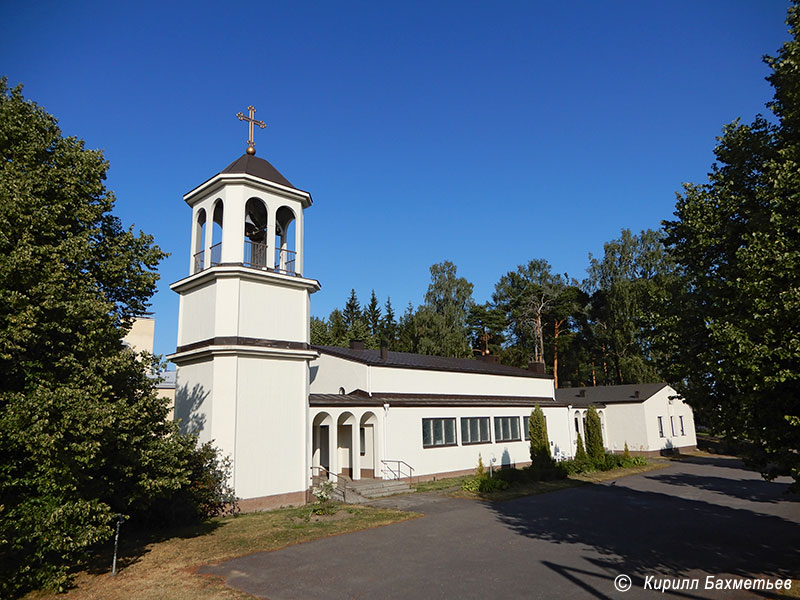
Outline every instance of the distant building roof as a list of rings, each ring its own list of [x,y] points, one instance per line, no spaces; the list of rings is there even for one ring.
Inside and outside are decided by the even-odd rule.
[[[372,366],[376,366],[465,373],[474,373],[547,379],[552,379],[551,375],[536,373],[532,371],[502,364],[495,362],[487,362],[479,360],[433,356],[389,351],[386,359],[381,359],[381,350],[357,349],[330,346],[311,346],[322,353]]]
[[[607,404],[641,402],[648,399],[668,385],[663,383],[631,384],[608,386],[559,388],[555,390],[556,400],[560,403],[578,406],[587,406],[591,404]]]
[[[555,406],[560,405],[552,399],[547,397],[471,395],[436,394],[373,393],[371,396],[365,391],[358,389],[346,394],[309,394],[309,406],[381,406],[386,403],[395,406],[509,406],[527,408],[533,408],[537,404],[544,406]]]
[[[244,173],[294,189],[297,189],[269,162],[261,158],[252,155],[244,154],[221,171],[221,174],[231,174]]]
[[[154,379],[159,378],[163,380],[154,386],[158,389],[174,389],[176,386],[176,379],[177,371],[162,371],[158,373],[147,374],[149,378]]]

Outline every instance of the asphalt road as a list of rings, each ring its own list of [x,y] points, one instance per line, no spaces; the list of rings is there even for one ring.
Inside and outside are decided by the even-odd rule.
[[[785,591],[757,592],[704,590],[707,576],[735,581],[765,576],[773,583],[777,578],[800,578],[800,498],[785,495],[789,479],[766,482],[732,458],[714,457],[674,463],[668,468],[598,484],[494,504],[448,498],[433,494],[417,494],[383,499],[379,504],[423,512],[425,517],[384,527],[314,541],[271,552],[256,553],[200,570],[224,576],[228,585],[270,600],[398,599],[479,598],[652,598],[666,595],[684,598],[784,597]],[[650,576],[650,587],[666,578],[671,584],[698,585],[696,589],[663,592],[643,587]],[[620,573],[631,577],[631,588],[624,593],[615,589],[614,582]]]

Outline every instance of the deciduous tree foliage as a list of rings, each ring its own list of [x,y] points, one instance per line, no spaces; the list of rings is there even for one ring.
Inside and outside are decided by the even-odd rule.
[[[653,330],[656,313],[664,300],[664,295],[674,271],[674,264],[663,244],[664,233],[646,229],[635,236],[629,229],[623,229],[620,238],[604,243],[604,256],[598,259],[591,256],[585,288],[590,295],[586,339],[590,346],[593,363],[593,380],[601,384],[641,383],[661,380],[653,352]]]
[[[113,514],[122,513],[136,520],[160,517],[176,495],[193,487],[208,454],[195,454],[195,439],[176,436],[173,424],[166,420],[168,408],[144,373],[153,365],[122,346],[121,339],[135,315],[145,310],[157,279],[155,268],[164,255],[148,236],[124,228],[112,212],[114,197],[103,185],[107,164],[99,151],[85,150],[82,140],[62,136],[54,118],[37,105],[23,99],[21,87],[9,89],[5,77],[0,84],[0,597],[10,597],[35,587],[64,585],[69,567],[78,563],[87,547],[110,537]]]
[[[795,2],[787,15],[791,38],[775,56],[764,59],[773,71],[768,78],[774,89],[774,98],[768,105],[776,119],[757,118],[749,125],[736,121],[726,126],[715,150],[716,160],[705,184],[687,185],[678,198],[674,220],[665,223],[669,250],[678,264],[680,274],[661,328],[667,354],[664,364],[671,380],[696,411],[698,418],[720,433],[747,443],[749,459],[768,479],[782,473],[790,473],[800,488],[800,217],[800,10]]]

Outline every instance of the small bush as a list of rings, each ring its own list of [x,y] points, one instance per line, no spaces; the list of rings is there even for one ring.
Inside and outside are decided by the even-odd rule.
[[[336,506],[333,499],[334,484],[330,481],[325,481],[318,487],[312,490],[312,493],[318,501],[312,506],[312,513],[319,515],[328,515],[336,513]]]

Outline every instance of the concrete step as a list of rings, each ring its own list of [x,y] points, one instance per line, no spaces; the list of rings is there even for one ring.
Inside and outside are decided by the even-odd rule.
[[[366,498],[371,498],[382,497],[411,491],[411,487],[406,481],[392,480],[369,479],[365,480],[347,481],[347,486],[349,490],[353,490],[358,494]]]

